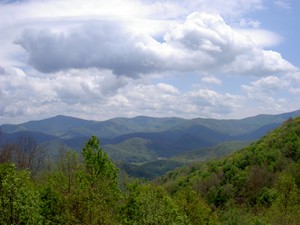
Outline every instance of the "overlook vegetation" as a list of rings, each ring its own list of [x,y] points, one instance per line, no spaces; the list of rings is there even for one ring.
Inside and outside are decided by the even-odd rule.
[[[280,127],[267,134],[258,141],[231,155],[222,159],[205,162],[195,162],[190,165],[173,170],[152,182],[142,181],[128,177],[123,170],[118,170],[112,160],[99,145],[99,139],[93,136],[86,142],[79,153],[61,148],[55,161],[49,161],[43,157],[43,148],[37,147],[28,139],[22,139],[19,143],[2,145],[0,155],[0,224],[275,224],[299,224],[300,218],[300,116],[287,121]]]
[[[43,168],[37,174],[33,174],[29,168],[34,166],[37,162],[30,152],[24,152],[20,144],[3,146],[1,150],[0,179],[0,224],[193,224],[195,219],[189,216],[190,212],[199,213],[195,218],[200,221],[210,221],[217,224],[217,218],[204,201],[193,191],[189,189],[180,191],[177,196],[171,196],[163,187],[148,183],[143,183],[136,180],[131,181],[128,177],[118,173],[118,170],[106,153],[99,146],[99,141],[94,135],[84,146],[80,155],[70,150],[61,150],[59,159],[47,168]],[[187,198],[191,198],[196,209],[185,208]],[[24,159],[25,163],[20,164],[20,159]],[[14,149],[14,155],[8,153]],[[185,205],[181,205],[182,201]]]
[[[300,117],[288,120],[283,126],[271,132],[258,141],[238,152],[224,159],[207,163],[196,163],[190,166],[178,169],[168,173],[161,178],[157,179],[157,183],[164,186],[171,193],[176,193],[180,188],[190,187],[203,197],[212,210],[218,214],[218,217],[222,224],[299,224],[300,216]]]

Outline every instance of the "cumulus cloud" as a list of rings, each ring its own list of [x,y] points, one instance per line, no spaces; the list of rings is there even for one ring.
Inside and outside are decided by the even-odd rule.
[[[31,119],[44,118],[64,112],[70,115],[84,118],[101,120],[122,115],[128,117],[140,115],[157,116],[180,116],[188,118],[202,116],[204,117],[226,115],[239,108],[242,98],[228,93],[223,94],[209,89],[203,89],[199,88],[195,90],[184,92],[180,91],[174,86],[163,82],[156,84],[145,83],[141,80],[118,77],[108,72],[100,72],[94,69],[88,70],[73,70],[66,73],[58,73],[49,77],[28,76],[21,70],[14,68],[5,68],[5,74],[0,75],[0,94],[1,98],[0,107],[0,117],[2,122],[20,122]]]
[[[205,76],[201,78],[201,81],[204,83],[210,84],[221,85],[222,83],[222,81],[214,76]]]
[[[287,84],[288,92],[295,95],[300,94],[300,71],[297,71],[293,73],[289,73],[284,76],[285,83]]]
[[[29,63],[42,72],[48,73],[71,68],[81,69],[88,68],[96,68],[112,70],[115,74],[120,75],[136,76],[141,73],[147,73],[151,71],[155,71],[155,67],[159,64],[156,56],[149,47],[151,41],[147,37],[136,35],[128,31],[120,23],[112,21],[105,21],[85,24],[68,32],[64,33],[56,33],[49,30],[25,30],[21,38],[18,42],[29,54]]]
[[[246,92],[248,97],[258,99],[262,99],[262,100],[267,96],[273,95],[277,91],[282,88],[282,84],[279,78],[275,76],[269,76],[260,79],[254,82],[253,82],[249,85],[242,85],[243,90]]]
[[[5,67],[0,75],[0,118],[2,122],[21,122],[33,119],[39,119],[59,114],[65,114],[83,118],[99,120],[120,116],[132,117],[139,115],[158,116],[177,116],[186,118],[205,117],[225,118],[234,115],[239,115],[243,109],[246,116],[255,109],[255,113],[260,113],[267,109],[271,112],[279,112],[298,109],[299,104],[297,100],[298,74],[292,73],[285,77],[270,76],[262,78],[242,86],[245,95],[233,94],[199,86],[187,91],[183,91],[170,84],[163,82],[152,84],[142,79],[132,79],[124,77],[118,77],[107,71],[100,71],[96,69],[78,70],[71,70],[66,73],[60,72],[47,77],[43,76],[31,76],[16,68],[10,67]],[[290,92],[294,92],[294,98],[287,99],[280,96],[280,92],[290,87]],[[286,108],[288,102],[293,102],[290,108]]]
[[[0,122],[19,122],[62,114],[91,119],[105,119],[117,116],[125,116],[129,117],[139,115],[158,116],[205,117],[239,117],[262,113],[290,111],[299,108],[299,70],[281,56],[278,52],[266,50],[281,43],[282,38],[275,33],[260,28],[260,21],[241,17],[252,11],[262,10],[265,6],[263,0],[222,0],[200,1],[188,0],[184,1],[144,0],[118,0],[104,1],[92,0],[88,2],[79,0],[54,1],[50,0],[40,1],[30,0],[16,3],[0,4],[0,18],[4,22],[0,24],[2,50],[0,54]],[[278,6],[284,1],[276,1]],[[18,45],[12,44],[14,39]]]
[[[285,80],[275,76],[267,76],[269,77],[264,77],[256,81],[252,82],[248,85],[242,85],[242,89],[245,93],[249,101],[255,102],[255,105],[258,109],[271,110],[274,112],[281,112],[287,110],[286,106],[288,102],[292,102],[296,103],[295,99],[286,99],[282,93],[288,86],[288,84]],[[297,104],[293,105],[296,106]]]
[[[198,88],[198,89],[186,92],[181,92],[171,84],[161,83],[155,85],[147,84],[137,84],[133,83],[125,86],[119,90],[117,95],[113,96],[109,99],[107,108],[109,108],[113,111],[118,111],[123,110],[128,113],[127,116],[134,116],[142,114],[161,117],[162,115],[167,116],[179,116],[187,118],[192,118],[201,116],[206,117],[213,116],[218,117],[221,115],[227,115],[240,108],[244,99],[243,97],[236,95],[232,95],[228,93],[223,94],[209,89]],[[121,104],[121,108],[117,108],[120,106]]]
[[[26,30],[17,42],[27,51],[29,58],[29,63],[39,70],[46,73],[75,68],[80,69],[89,68],[108,69],[118,76],[123,75],[134,77],[149,73],[169,71],[214,71],[227,73],[261,75],[272,73],[284,72],[294,70],[294,66],[282,58],[280,54],[276,52],[263,50],[250,38],[228,26],[220,15],[204,13],[194,13],[189,15],[184,23],[178,25],[165,34],[163,43],[148,35],[135,33],[122,23],[113,21],[106,21],[91,23],[86,23],[79,27],[70,29],[66,32],[55,32],[48,30]]]
[[[247,107],[253,104],[253,108],[258,109],[254,112],[257,113],[263,111],[270,111],[271,113],[288,111],[297,110],[300,106],[299,101],[300,79],[300,75],[299,71],[295,71],[297,72],[288,73],[282,76],[269,76],[263,77],[257,80],[241,86],[241,88],[245,94],[245,96],[247,99]]]
[[[244,35],[249,37],[256,45],[262,48],[270,47],[275,46],[279,44],[283,41],[283,38],[277,34],[273,32],[267,30],[261,29],[255,28],[257,29],[251,29],[247,28],[249,29],[237,29],[237,32],[239,32]]]
[[[209,114],[213,114],[217,116],[221,114],[225,114],[232,113],[232,111],[236,110],[241,107],[242,103],[244,99],[242,96],[234,95],[227,93],[224,94],[216,92],[216,91],[208,89],[198,89],[200,90],[193,91],[190,93],[188,93],[188,96],[191,101],[195,107],[195,111],[199,111],[203,112],[208,115]]]
[[[222,17],[214,14],[198,13],[194,13],[189,16],[184,24],[179,26],[166,36],[167,41],[176,46],[183,48],[191,54],[188,55],[193,55],[193,61],[196,62],[193,69],[204,70],[202,69],[215,70],[223,72],[239,74],[245,74],[260,75],[272,72],[274,73],[287,71],[296,69],[295,67],[287,61],[283,59],[279,53],[271,51],[264,50],[258,47],[250,37],[236,31],[226,24]]]
[[[66,73],[58,73],[49,77],[41,76],[31,76],[25,73],[21,70],[13,67],[5,67],[5,73],[0,74],[0,92],[1,100],[0,105],[1,111],[0,118],[4,121],[9,122],[9,119],[17,117],[21,120],[24,118],[36,118],[49,116],[68,112],[68,114],[81,117],[90,111],[91,116],[98,113],[98,108],[100,108],[106,103],[107,99],[114,95],[122,87],[128,83],[127,78],[118,78],[109,72],[104,71],[100,72],[94,69],[88,70],[73,70]]]

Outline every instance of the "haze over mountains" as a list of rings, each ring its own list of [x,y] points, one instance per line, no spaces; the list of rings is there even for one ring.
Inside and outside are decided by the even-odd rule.
[[[300,110],[297,111],[275,115],[259,115],[252,117],[236,120],[202,119],[204,118],[186,119],[173,117],[167,118],[157,118],[141,116],[133,118],[115,118],[104,121],[99,121],[85,120],[61,115],[37,121],[31,121],[16,125],[5,124],[0,126],[1,132],[0,144],[15,142],[21,136],[30,136],[39,144],[46,143],[53,148],[48,151],[52,151],[54,147],[62,144],[78,151],[82,146],[93,134],[100,138],[102,147],[114,160],[130,162],[142,162],[154,160],[161,158],[168,158],[192,152],[205,149],[212,148],[223,143],[252,141],[257,139],[276,127],[289,118],[300,115]]]

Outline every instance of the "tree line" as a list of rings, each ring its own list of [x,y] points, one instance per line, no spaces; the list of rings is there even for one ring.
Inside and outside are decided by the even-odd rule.
[[[99,139],[93,136],[83,147],[80,155],[72,150],[61,151],[57,161],[49,167],[39,170],[41,163],[45,163],[33,142],[29,147],[29,140],[22,140],[24,144],[28,143],[27,147],[21,143],[14,145],[10,144],[3,146],[1,151],[0,178],[0,224],[130,224],[207,224],[218,224],[216,216],[200,196],[191,189],[185,188],[179,191],[173,197],[163,187],[137,180],[129,180],[123,175],[119,173],[117,168],[109,157],[99,146]],[[36,157],[31,157],[33,153]]]

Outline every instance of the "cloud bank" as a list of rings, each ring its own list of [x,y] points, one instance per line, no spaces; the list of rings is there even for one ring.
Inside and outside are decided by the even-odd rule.
[[[220,15],[204,13],[194,13],[189,15],[184,23],[178,25],[164,35],[164,39],[161,43],[149,35],[135,33],[123,23],[112,21],[105,21],[89,23],[85,23],[78,27],[72,28],[65,32],[56,32],[49,30],[25,30],[20,38],[16,43],[20,44],[28,53],[28,62],[38,70],[45,73],[57,72],[61,70],[94,68],[111,70],[116,75],[134,77],[151,73],[170,71],[176,71],[187,72],[196,70],[202,72],[209,71],[239,74],[263,75],[270,73],[277,73],[295,70],[294,66],[282,58],[279,53],[262,49],[248,37],[228,26]]]
[[[113,0],[109,1],[53,0],[38,1],[34,0],[0,2],[0,42],[2,46],[0,57],[0,123],[15,123],[63,114],[90,119],[99,120],[123,116],[130,117],[139,115],[158,116],[178,116],[188,118],[199,117],[238,118],[261,113],[276,113],[299,109],[299,95],[300,91],[299,68],[283,58],[281,54],[273,49],[283,43],[285,37],[267,29],[259,18],[251,18],[250,13],[262,11],[276,6],[278,10],[293,10],[293,7],[285,7],[280,0],[273,4],[263,0],[213,0],[209,1],[199,0],[174,1],[154,0]]]

